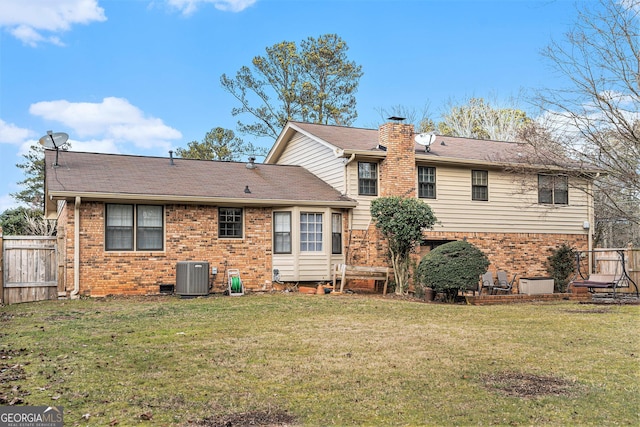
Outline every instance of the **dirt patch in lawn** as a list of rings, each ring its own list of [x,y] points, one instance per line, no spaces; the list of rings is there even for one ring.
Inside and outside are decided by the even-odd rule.
[[[270,411],[253,411],[247,412],[213,416],[197,421],[192,421],[184,426],[222,427],[251,426],[260,426],[283,427],[296,425],[296,418],[284,411]]]
[[[574,390],[575,383],[561,378],[550,376],[542,376],[533,374],[513,372],[505,372],[483,376],[482,380],[484,387],[490,390],[494,390],[512,397],[530,398],[534,398],[552,395],[555,396],[570,395]]]
[[[597,307],[599,308],[584,309],[586,310],[576,309],[569,309],[565,311],[568,313],[583,314],[592,314],[590,313],[599,314],[604,314],[611,313],[611,308],[609,307]]]

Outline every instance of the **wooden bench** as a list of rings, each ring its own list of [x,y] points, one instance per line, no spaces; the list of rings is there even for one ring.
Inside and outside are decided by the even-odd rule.
[[[390,269],[387,267],[376,267],[356,266],[344,264],[334,264],[333,273],[333,290],[336,292],[337,280],[340,280],[340,292],[343,292],[346,282],[350,279],[375,280],[384,281],[383,295],[386,295]]]

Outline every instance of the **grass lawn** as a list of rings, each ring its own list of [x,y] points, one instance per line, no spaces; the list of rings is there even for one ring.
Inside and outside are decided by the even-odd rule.
[[[560,303],[481,306],[430,304],[377,297],[285,294],[253,295],[240,297],[216,296],[187,300],[171,297],[93,299],[39,302],[0,307],[0,405],[16,404],[64,406],[65,425],[155,425],[176,426],[199,425],[239,425],[255,422],[318,426],[335,425],[640,425],[640,306],[609,306]]]

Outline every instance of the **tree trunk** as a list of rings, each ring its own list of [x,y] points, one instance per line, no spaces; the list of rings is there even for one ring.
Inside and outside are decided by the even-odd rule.
[[[396,284],[395,291],[396,295],[405,295],[408,288],[408,259],[404,259],[399,255],[390,250],[392,263],[392,266],[394,270],[394,276]]]

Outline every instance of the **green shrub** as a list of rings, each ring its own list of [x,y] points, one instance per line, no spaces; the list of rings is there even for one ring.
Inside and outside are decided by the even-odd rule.
[[[565,243],[564,242],[561,246],[555,249],[550,249],[551,255],[547,257],[547,271],[553,278],[555,291],[561,293],[566,292],[567,286],[574,273],[576,264],[576,251]]]
[[[465,241],[457,241],[444,244],[427,253],[420,262],[416,279],[420,282],[422,286],[429,287],[440,293],[444,293],[446,300],[453,301],[460,290],[476,287],[481,275],[485,273],[490,263],[485,254],[473,245]]]

